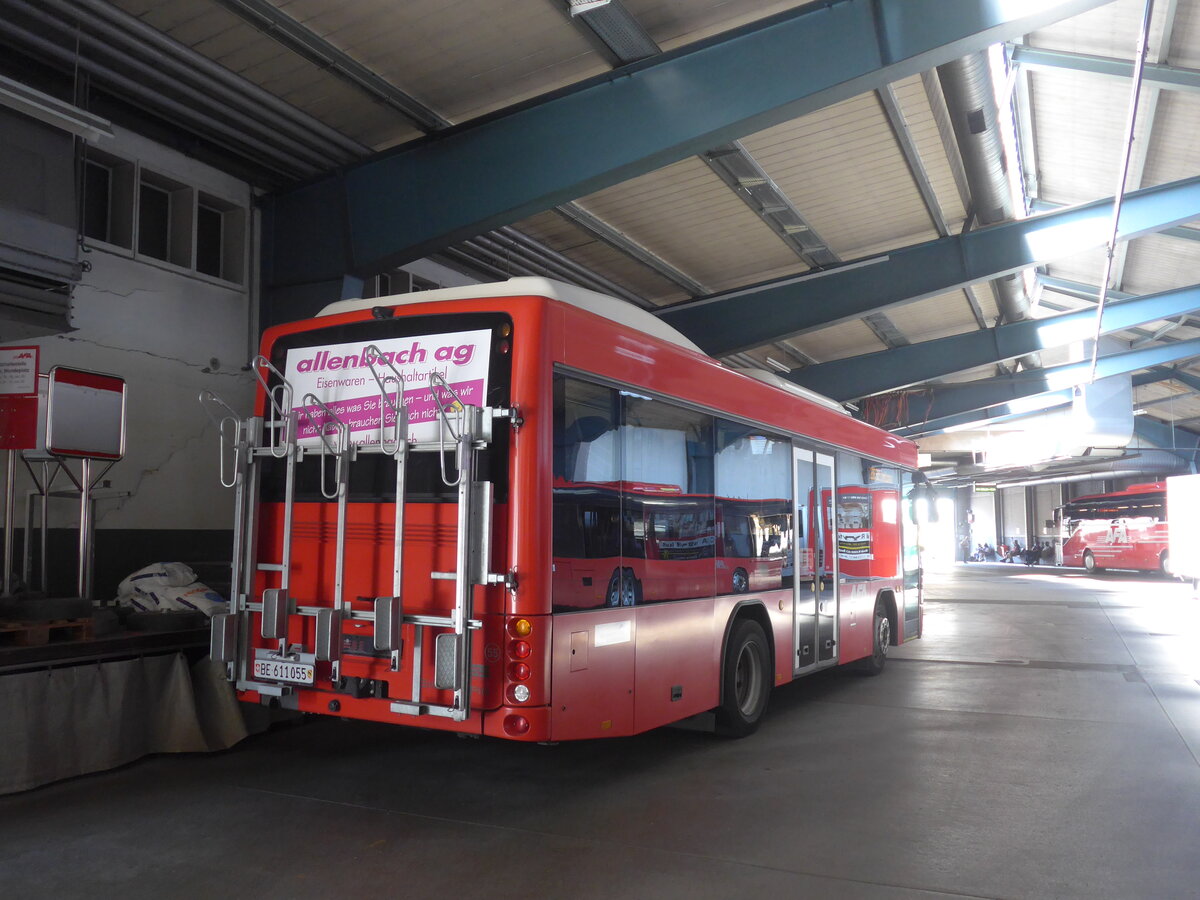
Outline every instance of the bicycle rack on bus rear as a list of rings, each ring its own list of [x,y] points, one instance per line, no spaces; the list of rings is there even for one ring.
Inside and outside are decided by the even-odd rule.
[[[413,627],[411,647],[412,689],[410,699],[393,699],[391,711],[411,715],[438,715],[461,721],[470,715],[471,632],[483,626],[472,614],[474,586],[504,584],[510,591],[516,588],[512,575],[489,573],[493,484],[476,480],[475,453],[493,441],[493,421],[507,418],[516,428],[521,422],[515,409],[466,405],[440,375],[431,371],[428,382],[439,420],[438,440],[411,441],[403,377],[376,345],[365,347],[363,356],[379,390],[379,444],[352,447],[347,426],[322,400],[309,393],[294,407],[294,388],[264,356],[256,357],[250,365],[267,398],[267,417],[240,419],[225,402],[207,390],[200,399],[220,432],[221,483],[236,490],[230,611],[213,618],[211,656],[226,664],[227,676],[238,688],[280,698],[293,692],[290,684],[255,679],[247,666],[249,613],[261,613],[261,637],[279,641],[277,651],[255,648],[255,658],[314,666],[319,661],[330,662],[333,685],[339,685],[342,621],[372,621],[375,649],[389,651],[391,671],[401,669],[402,625]],[[402,600],[404,503],[407,459],[411,452],[439,452],[443,481],[458,491],[458,527],[455,572],[431,572],[431,579],[455,581],[454,606],[449,616],[404,614]],[[391,456],[396,465],[392,595],[374,598],[373,610],[354,610],[344,596],[345,531],[350,466],[360,453]],[[332,606],[301,605],[289,594],[296,465],[313,452],[320,452],[322,495],[338,503]],[[286,460],[283,533],[280,562],[256,562],[256,513],[262,461],[268,457]],[[427,629],[436,629],[434,689],[453,691],[450,705],[433,704],[422,700],[424,636]],[[316,640],[312,653],[288,643],[288,620],[293,614],[316,617]],[[260,601],[252,601],[256,572],[278,572],[280,587],[265,589]],[[316,429],[319,447],[307,450],[297,438],[301,415]],[[457,477],[452,481],[446,474],[445,453],[452,445]],[[327,476],[326,457],[335,459],[332,485]],[[228,414],[218,420],[211,408],[221,406]],[[276,377],[273,387],[264,372]]]

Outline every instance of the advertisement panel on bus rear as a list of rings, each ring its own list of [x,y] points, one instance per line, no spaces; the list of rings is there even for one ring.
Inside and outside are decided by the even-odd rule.
[[[395,416],[389,404],[381,402],[381,388],[375,376],[384,382],[389,399],[395,404],[397,373],[402,384],[403,405],[408,409],[410,441],[437,441],[440,420],[430,382],[431,374],[443,380],[454,393],[437,386],[441,408],[451,410],[458,403],[479,406],[485,405],[491,333],[486,329],[468,331],[298,348],[287,351],[284,375],[293,388],[293,406],[298,415],[297,438],[302,447],[319,447],[322,429],[327,440],[332,440],[337,425],[318,405],[304,399],[311,394],[321,401],[348,429],[350,443],[359,446],[379,445],[381,407],[386,440],[391,441]]]

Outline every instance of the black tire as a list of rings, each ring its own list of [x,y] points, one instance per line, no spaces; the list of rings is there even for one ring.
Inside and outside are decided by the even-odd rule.
[[[749,581],[748,574],[744,568],[739,567],[734,570],[732,577],[732,589],[733,593],[745,593],[749,591]]]
[[[1165,550],[1160,554],[1159,565],[1159,570],[1161,574],[1169,578],[1174,576],[1170,568],[1169,551]]]
[[[887,659],[888,648],[891,643],[891,624],[883,601],[879,600],[876,604],[873,616],[873,635],[872,654],[858,661],[856,668],[862,674],[870,676],[877,676],[883,672]]]
[[[1090,574],[1094,574],[1103,572],[1103,569],[1096,564],[1094,556],[1090,550],[1085,550],[1083,557],[1083,562],[1085,570]]]
[[[725,736],[738,738],[748,736],[756,730],[765,711],[772,683],[770,650],[764,630],[755,620],[744,618],[736,622],[730,634],[726,648],[722,678],[722,702],[717,711],[717,732]]]

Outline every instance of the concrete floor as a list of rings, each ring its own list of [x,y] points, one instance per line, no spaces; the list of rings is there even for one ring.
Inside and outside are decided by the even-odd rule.
[[[324,719],[263,734],[222,755],[151,758],[119,770],[0,799],[0,892],[6,897],[478,897],[482,898],[985,897],[1167,898],[1200,896],[1200,604],[1183,584],[1126,575],[1091,578],[1048,568],[974,564],[929,578],[925,639],[897,649],[880,679],[831,672],[777,690],[760,733],[740,742],[672,728],[629,739],[545,747],[476,740]]]

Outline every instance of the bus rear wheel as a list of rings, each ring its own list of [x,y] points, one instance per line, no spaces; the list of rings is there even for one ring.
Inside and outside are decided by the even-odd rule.
[[[770,674],[770,653],[766,636],[761,625],[752,619],[744,618],[735,623],[727,644],[723,668],[722,702],[717,711],[717,732],[725,736],[739,738],[753,733],[757,728],[765,710],[771,685]]]
[[[1083,559],[1083,563],[1086,570],[1089,574],[1093,574],[1104,571],[1103,569],[1097,566],[1095,559],[1091,551],[1088,550],[1084,552]]]
[[[632,570],[627,568],[620,568],[613,571],[606,594],[606,605],[610,607],[633,606],[639,602],[640,586]]]

